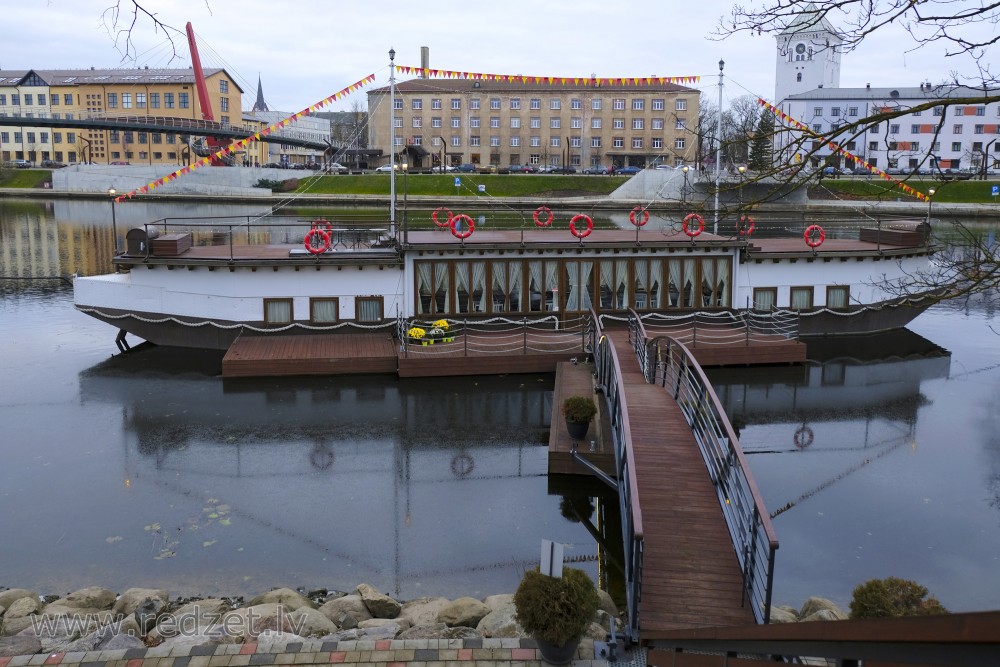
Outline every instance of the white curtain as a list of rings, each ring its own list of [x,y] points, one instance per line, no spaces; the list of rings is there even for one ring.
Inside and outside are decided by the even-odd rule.
[[[559,305],[557,296],[557,292],[553,292],[558,288],[558,263],[553,261],[545,262],[545,276],[543,292],[545,296],[545,301],[549,310],[556,311],[559,309]]]
[[[529,309],[532,311],[542,311],[544,301],[542,297],[544,293],[543,272],[543,266],[541,261],[528,261],[529,275],[528,295],[529,301]]]
[[[827,308],[847,308],[849,304],[849,287],[827,287]]]
[[[812,307],[813,295],[812,288],[793,288],[791,291],[791,309],[804,309]]]
[[[593,304],[593,275],[594,265],[593,261],[584,261],[580,263],[580,276],[581,286],[580,295],[580,310],[583,311],[589,310]]]
[[[659,308],[660,300],[660,295],[662,279],[662,260],[656,259],[650,261],[649,296],[649,308]]]
[[[451,311],[450,296],[450,291],[447,284],[448,272],[448,263],[440,262],[435,264],[435,313],[447,313]]]
[[[689,308],[694,307],[700,307],[701,304],[695,301],[696,297],[695,268],[695,259],[683,259],[683,274],[682,305]],[[698,299],[700,302],[700,295]]]
[[[312,321],[316,323],[336,323],[338,320],[338,314],[337,310],[338,304],[337,300],[333,299],[315,299],[311,301],[312,313]]]
[[[565,307],[567,311],[574,311],[579,310],[580,288],[579,281],[580,263],[575,261],[565,262],[565,269],[566,283],[568,290]]]
[[[676,308],[681,306],[680,299],[681,282],[682,274],[681,267],[681,259],[671,259],[669,262],[669,299],[668,306]]]
[[[467,263],[457,263],[455,269],[457,312],[462,313],[468,313],[470,308],[469,277],[469,268]]]
[[[519,261],[512,261],[509,265],[509,283],[508,302],[511,311],[522,311],[526,310],[524,305],[521,287],[522,281],[522,263]]]
[[[717,259],[717,296],[718,300],[717,305],[724,308],[731,306],[731,296],[730,292],[731,280],[731,266],[729,258],[723,259]]]
[[[639,309],[649,307],[648,300],[647,280],[648,264],[648,260],[635,260],[634,265],[634,270],[635,274],[633,286],[635,297],[634,308]]]
[[[472,291],[475,311],[480,312],[485,312],[486,297],[485,262],[481,261],[473,262],[472,281]]]
[[[292,304],[291,300],[271,300],[266,303],[266,308],[265,319],[267,323],[274,324],[289,324],[292,320]]]
[[[494,261],[492,264],[492,283],[491,287],[493,303],[493,312],[504,312],[507,310],[506,305],[506,297],[508,284],[506,274],[506,262],[500,261]]]
[[[432,265],[429,263],[420,263],[416,265],[417,277],[417,313],[422,314],[427,314],[432,312],[431,306],[432,284]]]
[[[620,309],[627,309],[630,304],[628,289],[628,260],[616,260],[615,265],[615,308]]]
[[[601,310],[611,310],[614,306],[613,296],[614,290],[614,260],[602,260],[599,264],[600,277],[599,294],[599,306]]]
[[[755,289],[753,293],[754,305],[754,310],[769,311],[775,307],[776,297],[776,291],[772,289]]]
[[[356,302],[357,317],[358,321],[365,322],[378,322],[383,319],[382,312],[382,303],[381,299],[375,298],[358,298]]]
[[[701,261],[702,269],[702,289],[704,302],[700,305],[710,307],[715,305],[714,293],[715,289],[715,272],[716,268],[714,259],[710,258]]]

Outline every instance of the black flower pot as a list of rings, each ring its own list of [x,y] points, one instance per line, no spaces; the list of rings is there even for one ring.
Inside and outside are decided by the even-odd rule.
[[[566,425],[568,433],[573,440],[583,440],[586,436],[590,425],[590,421],[586,421],[582,422],[566,420]]]
[[[573,639],[561,646],[554,645],[536,638],[540,654],[544,662],[554,665],[565,665],[570,663],[575,656],[576,650],[580,643],[580,638]]]

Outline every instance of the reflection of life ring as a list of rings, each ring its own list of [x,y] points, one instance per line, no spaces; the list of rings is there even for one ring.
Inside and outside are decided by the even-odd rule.
[[[804,238],[807,245],[812,248],[816,248],[824,242],[825,238],[825,232],[821,226],[817,224],[813,224],[806,228],[804,234]],[[818,237],[813,236],[813,232],[818,232]]]
[[[569,228],[572,234],[578,238],[582,239],[589,235],[593,229],[593,222],[591,218],[584,214],[579,214],[570,219]],[[576,226],[576,221],[583,220],[586,224],[586,228],[578,230]]]
[[[705,225],[703,217],[696,213],[689,213],[683,220],[682,225],[684,233],[693,238],[699,235],[703,232]],[[692,230],[690,223],[693,219],[696,223],[696,225]]]
[[[473,472],[475,465],[475,461],[470,455],[463,453],[457,455],[452,459],[451,466],[451,470],[456,477],[463,478]]]
[[[738,227],[740,236],[751,236],[755,229],[755,221],[751,216],[747,215],[740,216],[740,223]]]
[[[801,426],[795,433],[793,437],[793,442],[796,448],[800,449],[804,449],[808,447],[812,444],[814,438],[814,434],[811,428],[807,426]]]
[[[310,462],[313,467],[322,470],[330,468],[334,461],[334,453],[332,449],[329,445],[321,444],[316,444],[313,449],[310,455]]]
[[[330,233],[318,227],[314,227],[307,232],[304,238],[304,242],[306,250],[313,254],[319,254],[325,252],[331,246],[331,238]],[[322,241],[322,245],[317,247],[313,245],[312,241],[317,235]]]
[[[443,228],[448,226],[453,216],[452,211],[446,207],[441,206],[443,207],[439,207],[433,211],[431,217],[436,226]],[[438,218],[438,214],[441,212],[446,212],[448,217],[446,221],[441,222]]]
[[[465,214],[459,214],[451,218],[450,223],[451,232],[455,237],[463,240],[471,236],[475,229],[475,224],[473,219],[469,216]],[[466,221],[466,229],[460,231],[457,227],[457,223],[463,220]]]
[[[311,227],[312,229],[316,229],[325,227],[327,233],[332,232],[333,228],[331,223],[327,219],[320,218],[313,221]]]
[[[649,221],[649,214],[648,210],[637,205],[637,206],[633,208],[629,215],[630,224],[640,227],[644,226]]]
[[[540,206],[533,212],[533,219],[536,225],[540,227],[547,227],[551,225],[554,217],[552,211],[548,207]],[[540,214],[545,214],[548,216],[544,220],[540,219]]]

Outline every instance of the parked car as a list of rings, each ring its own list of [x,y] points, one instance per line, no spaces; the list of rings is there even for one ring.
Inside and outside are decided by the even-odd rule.
[[[507,168],[507,172],[511,174],[521,174],[532,173],[531,168],[527,165],[511,165]]]
[[[335,162],[327,165],[327,171],[330,173],[335,173],[340,174],[349,172],[349,168],[339,163]]]
[[[113,161],[109,164],[115,166],[126,166],[130,164],[128,161]]]
[[[389,173],[393,171],[393,165],[382,165],[373,170],[377,173]]]
[[[6,162],[4,166],[21,169],[24,168],[30,168],[33,166],[31,162],[27,160],[21,159],[17,159],[7,162]]]
[[[573,174],[577,173],[576,167],[570,166],[556,166],[551,168],[549,173],[560,174]]]
[[[607,175],[609,172],[608,168],[603,166],[591,166],[582,170],[582,174],[594,174]]]
[[[641,167],[631,166],[626,166],[614,169],[614,175],[629,175],[629,176],[638,174],[641,170]]]
[[[67,164],[52,160],[44,160],[40,163],[42,168],[56,169],[66,167]]]
[[[466,173],[474,173],[477,169],[476,165],[469,163],[461,164],[455,167],[455,171]]]
[[[545,165],[541,165],[543,166],[539,166],[536,172],[537,173],[541,174],[546,173],[552,173],[554,167]]]

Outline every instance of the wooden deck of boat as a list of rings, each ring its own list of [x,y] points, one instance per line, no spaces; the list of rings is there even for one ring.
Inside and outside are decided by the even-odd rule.
[[[230,347],[223,359],[222,370],[224,377],[375,374],[394,373],[401,377],[429,377],[523,373],[554,373],[559,362],[585,359],[584,339],[580,331],[479,331],[456,335],[455,341],[424,346],[412,343],[401,347],[389,332],[324,334],[240,336]],[[780,337],[758,337],[749,341],[731,337],[725,340],[709,337],[702,326],[700,338],[680,330],[670,332],[686,342],[702,366],[717,366],[802,363],[806,357],[806,344]]]
[[[646,384],[625,330],[605,330],[606,335],[617,351],[625,394],[644,532],[642,591],[640,606],[640,632],[659,632],[672,629],[711,626],[751,625],[755,622],[751,608],[743,604],[741,570],[717,496],[701,453],[677,403],[659,386]]]

